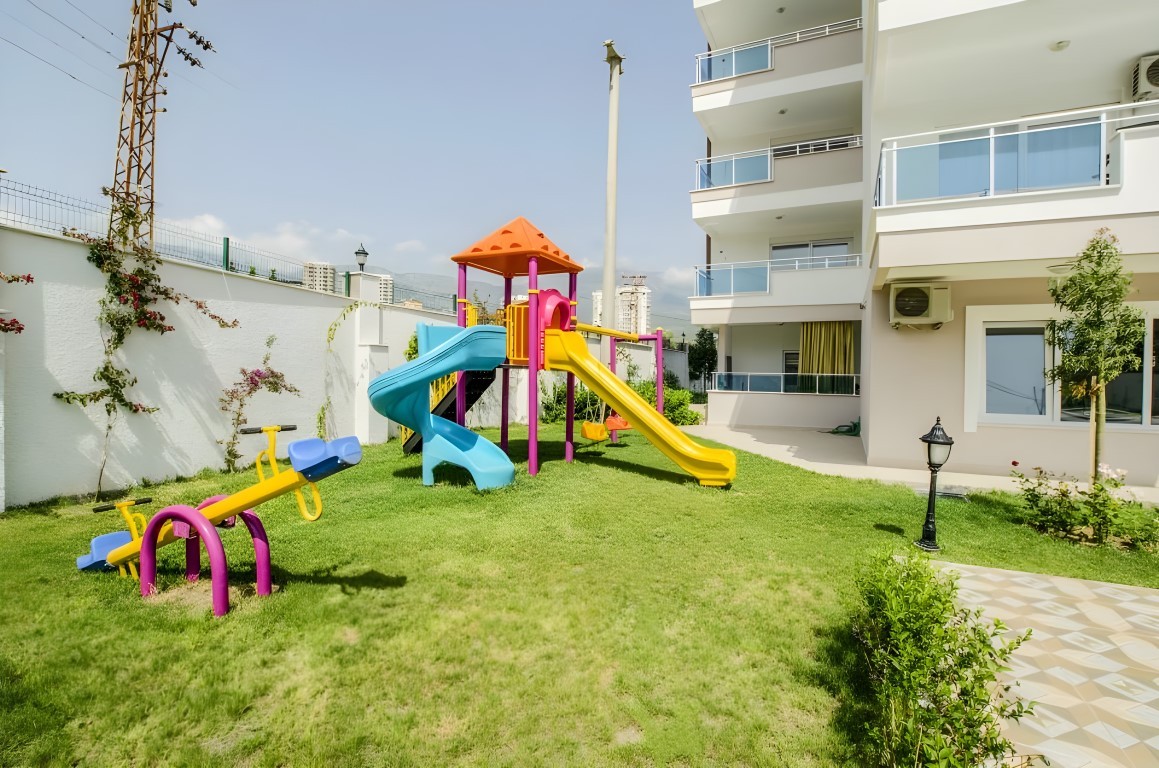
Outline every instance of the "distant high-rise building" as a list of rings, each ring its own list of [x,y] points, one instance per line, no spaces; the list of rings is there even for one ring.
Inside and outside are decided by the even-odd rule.
[[[392,275],[380,275],[379,292],[379,304],[394,304],[394,281]]]
[[[607,327],[603,321],[603,298],[602,291],[594,291],[592,295],[593,309],[593,324],[631,333],[641,334],[648,333],[650,329],[650,297],[651,289],[644,285],[644,276],[626,276],[632,280],[631,284],[618,286],[616,294],[614,323]]]
[[[335,289],[335,269],[333,265],[325,262],[305,262],[303,272],[303,287],[317,291],[333,293]]]

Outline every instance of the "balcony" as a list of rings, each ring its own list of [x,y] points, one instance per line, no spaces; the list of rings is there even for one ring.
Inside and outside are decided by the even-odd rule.
[[[807,135],[821,127],[852,132],[860,126],[862,68],[861,18],[819,26],[697,55],[695,79],[691,89],[693,111],[700,121],[705,132],[713,141],[727,141],[765,132],[773,124],[781,135]]]
[[[1118,179],[1117,130],[1159,119],[1159,102],[1148,102],[1154,106],[1118,105],[1097,110],[1079,110],[1034,119],[1033,124],[1008,122],[942,132],[924,133],[883,141],[876,205],[886,207],[905,203],[959,198],[988,197],[1041,191],[1090,188],[1110,185]]]
[[[691,320],[698,325],[721,325],[833,320],[857,320],[861,318],[860,306],[865,294],[870,274],[859,254],[838,253],[828,254],[817,248],[812,255],[752,262],[727,263],[695,268],[694,295],[690,297]]]
[[[1040,264],[1027,272],[1029,262],[1073,253],[1090,235],[1093,219],[1106,224],[1122,239],[1127,253],[1153,253],[1159,249],[1159,189],[1153,181],[1159,176],[1159,104],[1158,100],[1049,114],[1037,117],[887,139],[882,146],[875,200],[879,255],[876,283],[927,273],[928,266],[1009,262],[1010,277],[1044,274]],[[939,270],[946,277],[970,278],[973,273]]]
[[[846,136],[837,138],[777,146],[771,148],[696,160],[696,189],[701,190],[733,185],[773,181],[773,162],[775,158],[795,157],[852,148],[862,147],[862,136]]]
[[[713,236],[739,232],[771,232],[794,224],[804,233],[841,228],[857,232],[862,198],[862,138],[856,135],[787,145],[702,159],[696,162],[694,184],[691,195],[694,220]]]
[[[730,296],[738,294],[769,293],[773,274],[779,272],[798,272],[808,270],[819,270],[861,266],[862,260],[861,254],[822,254],[797,257],[773,259],[763,261],[713,265],[708,267],[696,267],[696,281],[694,297],[721,296]]]
[[[792,373],[731,373],[715,372],[711,390],[730,392],[755,392],[781,394],[836,395],[859,396],[860,390],[860,374],[814,374]]]
[[[831,24],[824,25],[697,55],[696,60],[696,83],[703,83],[765,70],[774,69],[774,51],[776,47],[827,37],[831,35],[862,29],[862,19],[858,18]]]

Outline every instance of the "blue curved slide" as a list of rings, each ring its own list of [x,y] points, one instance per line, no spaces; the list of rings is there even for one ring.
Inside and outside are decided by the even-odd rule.
[[[453,327],[419,326],[420,348],[427,346],[424,341],[429,339],[442,341],[412,361],[386,372],[372,381],[368,389],[371,404],[377,412],[416,431],[422,436],[423,485],[434,485],[434,469],[443,462],[463,467],[469,471],[478,489],[482,490],[506,486],[514,481],[514,464],[500,448],[470,430],[430,412],[430,383],[448,374],[462,370],[492,370],[506,360],[506,329],[498,326],[475,326],[464,329]]]

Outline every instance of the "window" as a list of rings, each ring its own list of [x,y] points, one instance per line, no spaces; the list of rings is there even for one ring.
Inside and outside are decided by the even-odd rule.
[[[783,392],[794,392],[798,391],[799,379],[798,380],[800,354],[798,350],[784,350],[782,354],[783,356],[783,369],[784,377]]]
[[[1106,387],[1106,423],[1142,424],[1143,404],[1143,373],[1142,369],[1134,371],[1124,371]],[[1082,382],[1073,385],[1061,384],[1061,421],[1068,422],[1077,421],[1088,422],[1090,417],[1090,401]],[[1145,349],[1142,341],[1134,351],[1140,360],[1145,360]],[[1152,423],[1156,422],[1152,408]]]
[[[1044,326],[992,323],[985,326],[985,380],[984,413],[992,415],[1045,416],[1048,412],[1047,407],[1048,384],[1045,374],[1047,362]]]

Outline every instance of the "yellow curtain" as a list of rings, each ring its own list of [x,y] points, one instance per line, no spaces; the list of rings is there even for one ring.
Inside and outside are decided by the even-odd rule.
[[[803,374],[856,374],[854,355],[854,325],[852,321],[823,321],[821,322],[802,322],[801,327],[799,364],[799,372]]]

